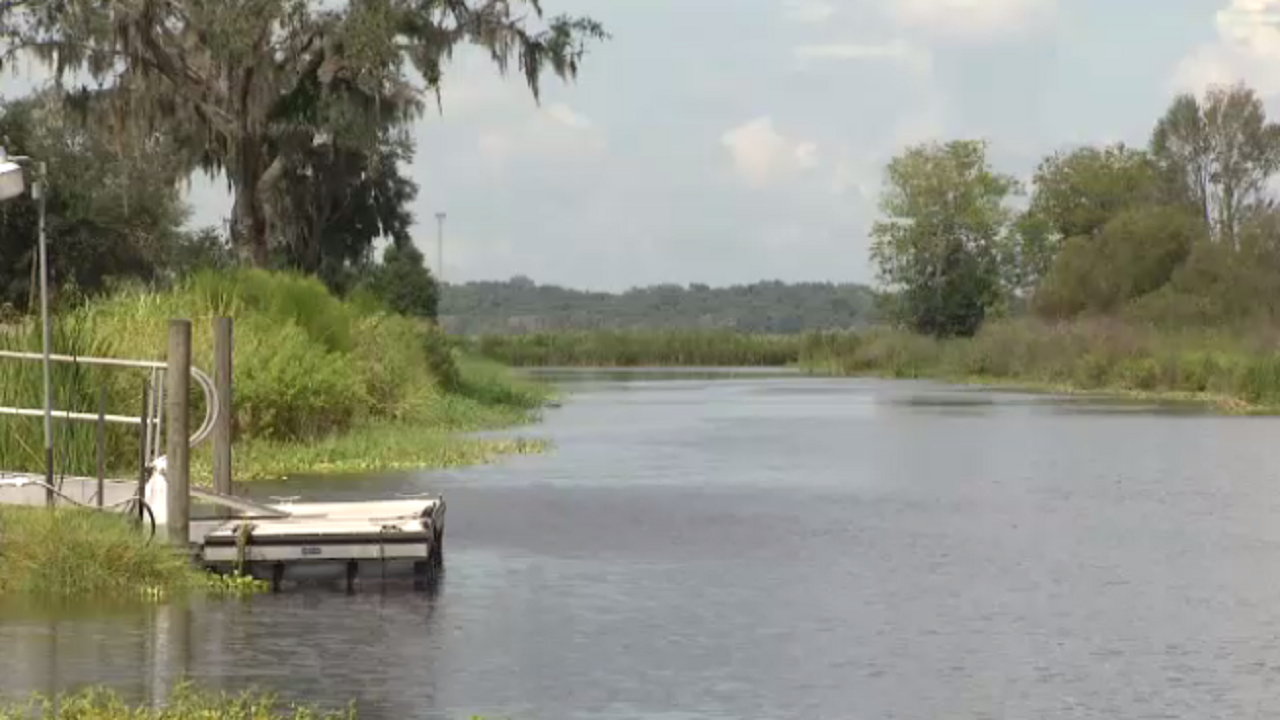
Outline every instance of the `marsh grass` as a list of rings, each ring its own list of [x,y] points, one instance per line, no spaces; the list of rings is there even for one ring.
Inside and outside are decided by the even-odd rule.
[[[819,373],[1002,383],[1066,391],[1097,391],[1148,396],[1206,400],[1232,412],[1280,411],[1280,332],[1266,327],[1254,330],[1194,328],[1170,330],[1112,319],[1095,318],[1057,325],[1030,320],[991,323],[970,339],[937,340],[901,332],[883,330],[858,334],[817,334],[806,337],[800,360],[801,367]]]
[[[50,365],[53,409],[97,413],[100,392],[105,386],[112,397],[119,393],[118,380],[109,376],[109,371],[99,368],[55,362]],[[0,469],[44,468],[43,420],[39,417],[18,417],[0,414]],[[41,361],[0,359],[0,405],[36,409],[43,408],[43,374]],[[95,430],[91,424],[55,420],[53,442],[57,451],[55,472],[88,474],[96,464]],[[55,353],[80,356],[96,354],[102,349],[81,319],[72,318],[52,324],[51,340]],[[0,332],[0,349],[39,354],[42,346],[40,328],[37,323],[26,322],[8,326],[7,332]],[[111,425],[108,429],[108,446],[115,446],[124,437],[137,431]],[[141,378],[136,378],[135,397],[141,397]],[[109,406],[106,412],[117,412],[118,408]]]
[[[202,588],[203,577],[182,553],[161,542],[148,543],[142,532],[122,515],[79,509],[56,509],[0,506],[0,595],[32,595],[50,598],[92,597],[140,597],[173,593]]]
[[[195,568],[185,553],[157,539],[149,542],[139,527],[121,514],[83,509],[10,506],[0,505],[0,598],[38,598],[43,602],[82,601],[89,598],[98,603],[169,600],[198,594],[225,597],[252,595],[269,589],[268,584],[240,575],[219,576]]]
[[[358,717],[353,706],[342,712],[326,712],[317,708],[283,703],[274,695],[249,691],[237,694],[201,690],[189,682],[177,686],[163,707],[127,704],[118,694],[105,688],[93,687],[51,698],[36,696],[25,702],[0,706],[0,720],[327,720]]]
[[[514,379],[494,363],[468,359],[434,326],[332,296],[318,280],[293,274],[249,269],[196,274],[163,293],[132,284],[55,319],[54,350],[62,353],[163,361],[170,318],[190,318],[193,323],[193,363],[207,371],[211,368],[213,318],[222,314],[234,318],[234,430],[238,457],[247,458],[249,475],[274,475],[286,461],[378,469],[424,462],[427,467],[491,457],[494,452],[521,444],[478,444],[462,439],[451,449],[447,433],[509,426],[534,419],[549,392],[535,384]],[[55,365],[55,406],[96,413],[100,387],[108,388],[108,412],[131,415],[140,412],[143,372]],[[41,419],[0,417],[0,469],[37,469],[43,466]],[[95,474],[94,424],[55,421],[58,470],[67,474]],[[0,402],[38,408],[41,404],[40,363],[0,360]],[[108,470],[115,476],[132,477],[136,472],[139,433],[136,427],[108,426]],[[39,333],[32,322],[0,335],[0,345],[39,350]],[[193,426],[204,413],[203,396],[192,388]],[[197,468],[209,458],[207,444],[192,455]],[[298,464],[290,470],[309,473],[318,469]],[[379,442],[374,436],[385,431],[389,437]]]
[[[755,335],[726,330],[605,331],[601,330],[510,335],[489,335],[467,339],[467,347],[485,357],[514,366],[575,367],[749,367],[782,366],[796,362],[803,339],[797,335]]]
[[[345,433],[304,443],[295,443],[264,440],[246,442],[235,449],[236,479],[240,482],[283,479],[296,474],[345,474],[431,468],[447,468],[487,463],[506,455],[534,454],[545,451],[547,445],[544,441],[519,438],[503,439],[464,437],[414,424],[383,423],[355,428]],[[211,467],[205,454],[193,466],[193,477],[209,477]]]

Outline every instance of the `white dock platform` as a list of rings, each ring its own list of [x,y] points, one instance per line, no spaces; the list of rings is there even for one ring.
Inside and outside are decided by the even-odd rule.
[[[278,589],[285,583],[341,582],[350,590],[366,580],[388,581],[409,578],[423,582],[443,566],[443,539],[446,504],[440,496],[334,503],[263,503],[246,498],[221,495],[204,488],[191,488],[193,503],[213,506],[201,516],[194,513],[189,526],[192,557],[210,571],[226,573],[237,570],[271,582]],[[43,484],[43,476],[0,472],[0,504],[45,506],[47,490]],[[97,480],[92,478],[64,478],[58,491],[74,503],[55,497],[56,503],[96,505]],[[166,509],[160,499],[167,487],[161,474],[148,484],[147,501],[156,517],[157,536],[162,538]],[[104,503],[108,506],[128,500],[137,492],[137,481],[104,480]],[[232,517],[218,517],[214,506]]]

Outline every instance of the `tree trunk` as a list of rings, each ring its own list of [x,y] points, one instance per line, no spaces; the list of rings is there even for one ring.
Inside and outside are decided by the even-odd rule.
[[[270,193],[283,175],[285,163],[281,155],[269,158],[264,141],[246,140],[241,145],[238,163],[234,170],[227,170],[231,175],[234,194],[232,240],[241,260],[260,268],[266,267],[270,261],[269,246],[269,235],[268,200]]]
[[[267,267],[268,258],[267,225],[263,207],[260,201],[260,191],[263,159],[259,150],[259,144],[247,138],[241,144],[238,161],[233,169],[229,168],[234,193],[232,235],[233,244],[241,261],[259,268]]]

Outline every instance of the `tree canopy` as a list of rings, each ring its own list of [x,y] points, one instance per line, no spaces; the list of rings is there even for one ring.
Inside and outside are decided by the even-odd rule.
[[[910,147],[889,163],[881,203],[885,218],[874,226],[872,256],[895,295],[899,321],[920,332],[941,336],[972,333],[990,312],[1023,306],[1042,317],[1059,320],[1086,315],[1117,315],[1154,323],[1272,323],[1280,319],[1280,212],[1269,184],[1280,170],[1280,126],[1269,120],[1254,90],[1239,84],[1211,88],[1201,97],[1178,95],[1154,124],[1146,149],[1119,144],[1081,147],[1049,154],[1035,170],[1028,207],[1017,213],[1004,201],[1018,189],[1013,179],[987,168],[982,142],[967,140]]]
[[[607,37],[601,25],[590,18],[555,16],[538,28],[531,27],[525,13],[542,20],[541,2],[500,0],[349,0],[331,4],[307,0],[23,0],[0,5],[0,70],[29,52],[49,65],[60,79],[70,73],[85,73],[112,92],[108,97],[117,135],[169,134],[189,166],[224,176],[233,195],[232,241],[243,258],[261,267],[270,263],[272,239],[282,221],[277,195],[288,172],[314,163],[313,148],[327,144],[375,157],[388,129],[403,126],[423,110],[425,94],[440,90],[446,64],[457,45],[467,43],[481,46],[504,74],[513,61],[537,100],[541,77],[548,70],[565,80],[575,76],[587,42]]]
[[[987,162],[985,142],[960,140],[944,144],[930,143],[911,147],[889,163],[880,205],[885,217],[872,227],[872,256],[884,281],[899,292],[897,310],[902,320],[915,331],[936,336],[968,335],[974,333],[1001,296],[1005,279],[1001,266],[1009,256],[1010,230],[1014,215],[1003,203],[1019,186],[1014,178],[993,171]]]
[[[68,114],[57,95],[47,91],[0,107],[0,140],[10,153],[42,159],[48,166],[47,227],[51,284],[62,291],[97,292],[113,277],[157,278],[186,239],[181,228],[188,215],[177,184],[183,172],[175,158],[171,138],[161,134],[142,141],[127,137],[113,139],[99,130],[104,118],[92,115],[85,121]],[[25,310],[36,286],[37,203],[28,194],[0,205],[0,302]]]

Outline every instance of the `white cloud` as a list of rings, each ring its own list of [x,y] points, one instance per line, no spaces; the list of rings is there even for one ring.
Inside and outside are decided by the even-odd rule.
[[[489,127],[480,131],[476,139],[476,146],[489,171],[502,173],[515,156],[532,157],[540,162],[548,158],[555,159],[558,169],[563,169],[573,162],[593,164],[599,161],[607,148],[607,136],[590,119],[562,103],[555,103],[531,115],[525,121],[500,127]]]
[[[825,0],[785,0],[783,4],[784,17],[791,22],[811,24],[824,22],[832,17],[836,12],[834,6]]]
[[[904,63],[918,72],[929,73],[932,66],[932,57],[928,50],[899,39],[879,44],[864,44],[854,43],[801,45],[793,48],[793,54],[802,67],[807,66],[813,62],[825,60],[835,61],[844,60],[886,60]]]
[[[1056,10],[1056,0],[888,0],[888,13],[893,20],[904,27],[920,30],[933,35],[961,39],[984,39],[1022,33],[1041,28],[1051,20]]]
[[[548,107],[545,112],[552,119],[570,128],[581,130],[590,130],[593,126],[592,120],[578,113],[565,104],[561,103],[557,103]]]
[[[1198,92],[1213,84],[1227,84],[1243,80],[1265,95],[1280,93],[1280,0],[1229,0],[1226,7],[1216,14],[1215,22],[1218,38],[1216,42],[1199,47],[1180,62],[1174,72],[1173,83],[1176,89]]]
[[[738,174],[751,185],[759,187],[767,184],[778,177],[815,167],[818,163],[816,143],[806,140],[796,140],[782,135],[775,130],[771,118],[766,116],[747,122],[724,133],[720,140],[728,151]]]

